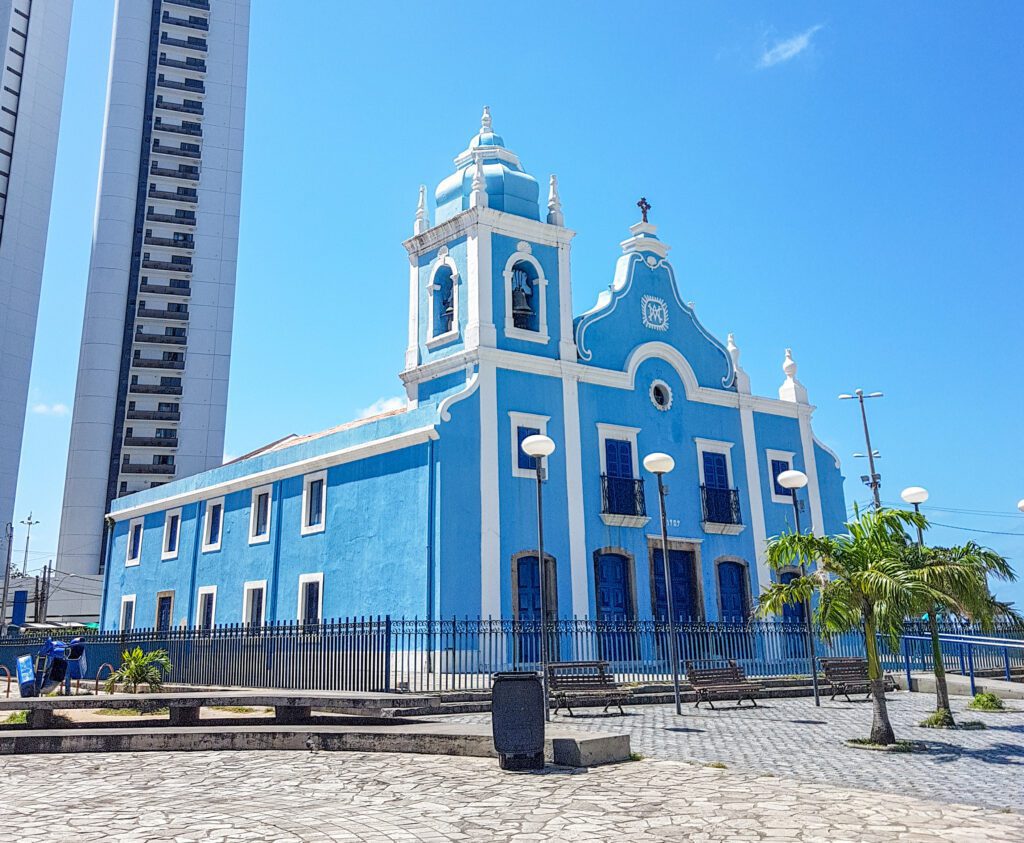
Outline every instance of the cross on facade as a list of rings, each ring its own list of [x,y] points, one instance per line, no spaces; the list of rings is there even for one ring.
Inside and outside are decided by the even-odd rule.
[[[642,215],[642,221],[647,224],[648,221],[648,212],[652,207],[645,197],[641,197],[637,204],[641,211]]]

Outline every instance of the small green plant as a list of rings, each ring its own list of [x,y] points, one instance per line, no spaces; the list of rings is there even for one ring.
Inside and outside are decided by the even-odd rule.
[[[925,728],[955,728],[956,726],[949,709],[940,709],[930,715],[918,724]]]
[[[28,721],[28,711],[15,711],[8,716],[4,722],[10,725],[25,725]]]
[[[257,709],[249,706],[239,705],[225,705],[223,706],[211,706],[210,708],[214,710],[230,712],[232,713],[245,714],[257,713]]]
[[[102,716],[115,717],[137,717],[145,715],[167,715],[170,710],[166,707],[145,710],[138,708],[105,708],[97,709],[95,713]]]
[[[159,692],[163,687],[163,678],[172,668],[167,651],[162,649],[143,653],[141,647],[136,647],[132,650],[125,650],[122,654],[122,665],[108,678],[104,689],[110,694],[120,683],[130,693],[137,693],[140,685],[147,685],[150,692]]]
[[[635,752],[631,752],[629,758],[630,761],[640,761],[644,759],[644,757],[641,753]]]
[[[1002,700],[993,693],[983,692],[978,692],[968,705],[968,709],[983,711],[1000,711],[1004,710],[1004,704]]]
[[[714,761],[712,762],[706,762],[703,766],[716,769],[727,769],[727,765],[720,761]]]

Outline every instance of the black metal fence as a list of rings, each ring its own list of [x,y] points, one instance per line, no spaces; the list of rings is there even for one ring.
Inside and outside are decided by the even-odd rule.
[[[229,625],[207,630],[183,629],[168,631],[143,630],[86,635],[89,678],[105,663],[118,667],[124,649],[167,650],[173,666],[169,681],[183,684],[294,689],[382,691],[396,689],[416,691],[487,689],[495,672],[539,668],[541,622],[469,619],[428,620],[363,617],[312,624],[274,623],[259,627]],[[669,624],[659,621],[614,622],[564,618],[547,626],[552,661],[606,660],[619,681],[639,684],[669,681]],[[751,677],[809,675],[806,629],[799,623],[765,621],[744,623],[696,622],[675,625],[682,669],[690,661],[736,660]],[[930,649],[919,641],[904,640],[896,649],[880,638],[883,665],[889,671],[930,670]],[[817,656],[864,656],[864,634],[856,631],[816,639]],[[0,662],[13,672],[16,656],[34,653],[42,639],[28,636],[0,640]],[[1024,650],[1011,654],[981,649],[976,657],[975,670],[1004,667],[1006,658],[1013,658],[1012,666],[1024,668]],[[946,651],[948,669],[957,670],[963,657],[954,647]],[[941,627],[945,634],[977,633],[973,628],[955,624]],[[1021,629],[1004,628],[995,632],[1005,638],[1024,639]],[[908,624],[907,634],[927,635],[925,624]]]

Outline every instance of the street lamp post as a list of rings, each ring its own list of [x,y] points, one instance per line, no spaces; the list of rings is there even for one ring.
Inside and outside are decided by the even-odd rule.
[[[11,557],[13,538],[13,526],[9,521],[5,526],[6,552],[4,558],[4,573],[2,593],[2,599],[0,599],[0,637],[6,636],[7,631],[7,607],[9,591],[11,570]]]
[[[673,470],[675,463],[670,455],[662,453],[651,453],[643,459],[644,469],[656,475],[659,496],[663,562],[663,571],[666,599],[666,608],[668,616],[669,653],[673,683],[675,707],[677,715],[682,715],[681,706],[678,644],[675,628],[675,616],[669,568],[669,557],[665,497],[667,490],[663,482],[663,476]]]
[[[547,667],[549,662],[547,621],[548,617],[548,592],[543,537],[542,486],[544,476],[543,459],[551,455],[556,447],[554,441],[545,435],[535,434],[523,439],[521,447],[525,454],[533,458],[536,474],[536,482],[539,580],[540,586],[541,620],[541,644],[540,651],[545,720],[550,722],[550,714]]]
[[[780,473],[776,479],[779,484],[790,492],[792,500],[796,533],[801,535],[799,508],[796,494],[797,490],[806,486],[808,481],[807,475],[802,472],[792,469]],[[816,648],[811,613],[811,603],[808,597],[804,602],[805,623],[810,663],[810,667],[815,705],[820,707],[820,699],[816,660]],[[801,555],[800,560],[801,576],[806,576],[806,568]]]
[[[920,514],[920,505],[928,500],[929,494],[925,488],[921,487],[908,487],[901,492],[901,497],[904,502],[912,504],[916,513]],[[918,547],[923,547],[923,534],[921,526],[917,525]]]
[[[1024,499],[1021,499],[1017,504],[1017,508],[1020,512],[1024,513]]]
[[[881,509],[880,492],[880,475],[876,472],[875,463],[876,452],[872,448],[865,406],[864,402],[865,398],[878,398],[883,397],[883,392],[874,392],[866,394],[862,389],[858,389],[852,394],[841,394],[837,397],[841,400],[851,400],[856,398],[859,402],[867,451],[866,455],[869,462],[869,470],[870,474],[868,478],[862,478],[871,489],[876,510]]]

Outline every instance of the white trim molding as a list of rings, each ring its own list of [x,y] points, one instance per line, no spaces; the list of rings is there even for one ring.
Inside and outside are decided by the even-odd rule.
[[[324,579],[323,571],[315,573],[301,574],[298,581],[297,612],[296,617],[299,622],[303,624],[307,620],[304,616],[304,585],[314,582],[318,584],[318,621],[323,621]]]
[[[763,588],[771,583],[771,572],[767,564],[766,544],[767,536],[758,452],[752,409],[745,399],[740,403],[740,415],[747,486],[747,492],[750,506],[752,535],[754,547],[757,579],[759,588]],[[756,601],[756,595],[752,594],[752,601]]]
[[[176,508],[165,512],[164,528],[162,541],[161,554],[161,560],[164,561],[174,559],[178,557],[180,545],[182,509]],[[174,518],[174,548],[169,548],[171,541],[171,533],[170,528],[172,520]]]
[[[547,425],[551,417],[514,411],[509,411],[511,427],[512,476],[520,478],[533,479],[537,478],[534,469],[524,469],[519,466],[518,427],[537,428],[541,435],[547,435]]]
[[[498,423],[496,373],[494,366],[482,362],[479,369],[480,479],[481,513],[480,537],[481,617],[501,618],[501,605],[500,500],[500,480],[494,455],[498,453]]]
[[[206,553],[220,550],[223,538],[224,528],[225,502],[224,497],[210,498],[205,503],[203,522],[203,528],[201,552]],[[210,535],[212,526],[210,515],[212,508],[219,506],[219,522],[216,542],[210,542]]]
[[[248,541],[248,545],[260,544],[269,542],[272,528],[273,488],[271,483],[256,487],[251,490]],[[256,534],[257,522],[257,506],[259,499],[263,495],[267,495],[267,506],[265,532]]]
[[[197,591],[195,626],[198,630],[202,628],[202,619],[203,597],[209,594],[212,602],[211,611],[211,619],[210,628],[212,629],[216,623],[216,609],[217,589],[217,585],[201,586]]]
[[[460,335],[460,320],[459,293],[460,276],[457,265],[448,253],[447,249],[442,247],[435,262],[431,268],[426,286],[427,294],[427,325],[425,346],[430,350],[445,345],[458,339]],[[441,288],[435,281],[442,268],[448,268],[451,273],[452,293],[454,311],[451,330],[434,336],[434,296]]]
[[[140,565],[141,559],[144,536],[144,521],[143,517],[135,517],[129,522],[126,546],[125,561],[125,567]],[[138,542],[135,554],[132,554],[133,536],[138,529]]]
[[[540,263],[524,246],[529,247],[528,243],[523,242],[518,245],[518,250],[509,257],[502,273],[505,309],[504,331],[506,338],[544,344],[548,343],[549,339],[547,324],[547,290],[548,280]],[[527,264],[533,268],[537,278],[531,280],[532,294],[537,311],[537,332],[515,327],[512,309],[512,274],[516,264]]]
[[[570,558],[570,581],[573,615],[580,618],[590,616],[589,605],[589,584],[585,516],[581,437],[579,413],[578,382],[573,376],[562,378],[564,454],[566,473],[567,516]]]
[[[327,471],[325,469],[314,473],[308,474],[303,477],[303,485],[300,524],[300,532],[302,536],[324,532],[326,528],[327,508]],[[318,480],[322,482],[320,493],[320,519],[317,524],[309,525],[310,500],[309,493],[313,483]]]
[[[673,404],[673,392],[669,384],[663,380],[657,379],[653,379],[648,390],[648,394],[652,404],[658,411],[665,412],[669,411]],[[661,389],[667,400],[663,405],[657,402],[655,395],[655,391]]]
[[[261,605],[260,616],[262,620],[262,625],[266,623],[267,580],[246,581],[243,585],[242,619],[244,624],[252,624],[250,593],[254,591],[261,590]]]
[[[123,595],[121,599],[119,616],[118,617],[118,630],[123,632],[135,628],[136,612],[136,594]],[[124,617],[125,605],[130,603],[132,607],[132,624],[128,627],[124,627]]]
[[[792,506],[792,497],[789,495],[778,495],[775,489],[775,478],[772,472],[772,464],[773,460],[784,461],[788,463],[790,470],[794,467],[795,452],[785,451],[774,449],[765,449],[766,461],[766,468],[770,495],[772,502]]]

